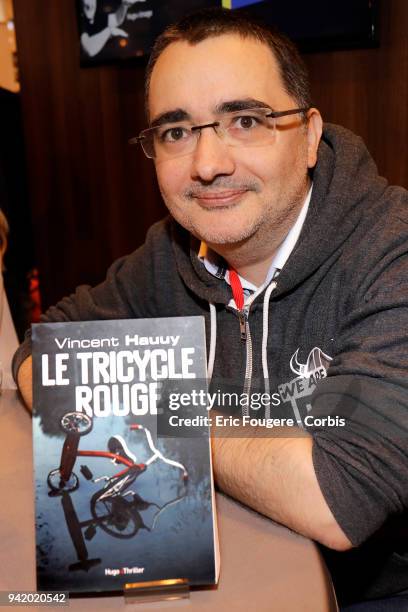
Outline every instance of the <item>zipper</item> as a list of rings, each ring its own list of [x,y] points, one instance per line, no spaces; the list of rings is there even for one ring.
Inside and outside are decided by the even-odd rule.
[[[242,341],[246,341],[247,337],[247,314],[244,309],[238,311],[238,315],[240,328],[240,333],[241,339]]]
[[[253,361],[253,351],[251,334],[249,324],[249,305],[238,312],[240,327],[241,340],[246,344],[246,363],[244,383],[243,391],[243,395],[247,397],[247,402],[242,404],[242,416],[249,416],[249,399],[252,381]]]
[[[245,305],[243,288],[238,273],[232,267],[229,271],[229,279],[240,325],[240,333],[241,341],[246,343],[246,360],[245,375],[243,393],[247,398],[247,402],[242,404],[242,416],[249,416],[249,399],[252,382],[253,360],[253,353],[252,340],[249,325],[249,313],[250,307],[254,299],[264,288],[259,288],[249,299]],[[272,291],[276,286],[275,282]]]
[[[249,416],[249,399],[252,383],[253,361],[253,352],[252,339],[249,324],[249,311],[254,298],[254,296],[250,296],[253,298],[240,310],[238,310],[238,314],[239,320],[241,341],[245,342],[246,346],[246,363],[244,385],[243,390],[243,394],[246,394],[248,399],[246,404],[242,404],[242,416]],[[272,291],[276,289],[277,282],[273,282],[273,286]],[[267,383],[269,392],[269,379]]]

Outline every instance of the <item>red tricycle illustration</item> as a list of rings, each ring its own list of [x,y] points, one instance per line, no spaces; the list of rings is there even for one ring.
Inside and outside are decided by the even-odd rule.
[[[107,441],[107,450],[87,450],[79,449],[80,438],[91,432],[93,425],[93,421],[87,414],[78,412],[68,412],[61,418],[60,425],[66,436],[62,450],[59,468],[50,471],[47,478],[47,482],[50,488],[54,493],[75,491],[79,486],[79,479],[73,470],[78,457],[95,457],[109,459],[115,464],[119,464],[124,468],[111,476],[101,476],[95,479],[87,466],[81,466],[80,471],[86,479],[96,482],[105,481],[105,485],[98,495],[99,500],[123,494],[126,489],[155,461],[160,460],[180,470],[184,481],[188,479],[188,473],[185,467],[180,462],[167,458],[155,446],[150,431],[141,424],[133,424],[128,427],[132,431],[144,433],[149,448],[152,453],[149,459],[142,463],[138,463],[134,454],[130,451],[124,438],[119,435],[112,435]]]
[[[98,528],[114,538],[126,539],[135,537],[141,529],[149,531],[153,530],[160,515],[168,508],[181,501],[186,496],[186,487],[175,497],[161,504],[144,500],[136,492],[129,489],[130,485],[155,461],[160,460],[176,468],[181,472],[183,484],[187,483],[188,473],[183,464],[165,457],[155,446],[150,430],[139,424],[130,425],[129,430],[136,432],[143,432],[151,453],[150,458],[143,463],[138,462],[122,436],[113,434],[107,441],[107,450],[91,450],[79,449],[80,438],[90,433],[93,427],[93,421],[87,414],[76,412],[69,412],[62,417],[60,423],[61,428],[66,435],[62,449],[59,468],[49,471],[47,482],[50,489],[50,496],[61,495],[62,507],[68,530],[78,558],[76,562],[69,565],[68,569],[89,571],[93,567],[101,562],[100,558],[89,558],[86,541],[93,539]],[[80,465],[80,472],[86,480],[91,480],[95,483],[103,481],[103,487],[95,492],[90,499],[91,518],[79,518],[71,498],[71,493],[79,488],[79,479],[73,470],[79,457],[87,457],[108,459],[123,468],[111,476],[100,476],[95,478],[87,465]],[[153,520],[147,525],[142,517],[142,513],[151,507],[155,509]]]

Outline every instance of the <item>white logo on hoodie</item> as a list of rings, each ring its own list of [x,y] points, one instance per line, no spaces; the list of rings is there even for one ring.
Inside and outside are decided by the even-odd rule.
[[[290,368],[294,373],[304,379],[308,379],[312,376],[316,378],[322,378],[326,377],[328,368],[332,359],[331,357],[326,354],[318,347],[314,347],[310,352],[305,363],[299,363],[298,356],[299,348],[295,351],[290,360]]]

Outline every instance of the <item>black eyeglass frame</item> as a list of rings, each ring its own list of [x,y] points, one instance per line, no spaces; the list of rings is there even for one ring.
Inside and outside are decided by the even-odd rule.
[[[275,119],[300,113],[305,113],[309,111],[311,107],[302,107],[283,111],[271,111],[266,114],[265,117]],[[145,155],[150,159],[154,159],[154,157],[148,155],[143,147],[143,142],[146,138],[145,133],[157,130],[160,126],[154,126],[152,127],[146,128],[140,132],[138,136],[130,138],[128,141],[129,144],[140,144]],[[221,124],[218,120],[210,123],[193,126],[190,128],[192,132],[212,127],[215,128]],[[256,110],[267,110],[267,108],[260,107],[258,108],[254,108],[242,109],[242,111],[233,111],[239,113],[240,112],[244,113]]]

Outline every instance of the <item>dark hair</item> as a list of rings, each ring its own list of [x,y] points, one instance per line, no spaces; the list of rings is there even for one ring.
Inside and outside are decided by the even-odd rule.
[[[208,38],[220,36],[224,34],[236,34],[244,38],[250,37],[263,43],[269,47],[277,62],[284,87],[287,93],[296,100],[300,107],[312,107],[309,79],[306,67],[295,45],[285,36],[276,30],[272,30],[248,16],[233,10],[217,8],[199,10],[184,18],[177,23],[168,27],[156,40],[152,50],[146,70],[145,92],[146,113],[148,117],[148,100],[151,75],[156,62],[166,47],[175,42],[186,41],[193,45],[199,43]]]

